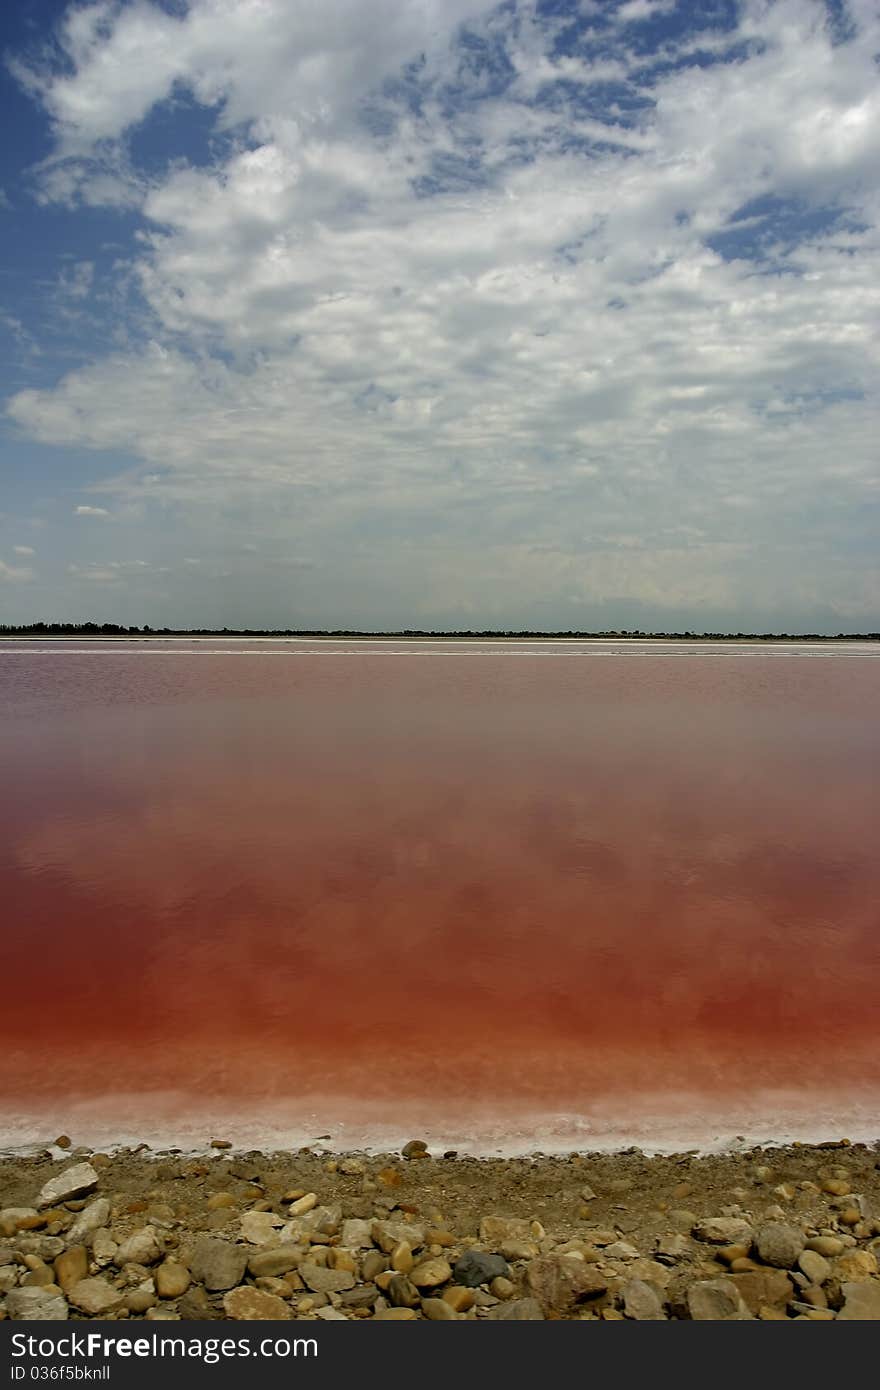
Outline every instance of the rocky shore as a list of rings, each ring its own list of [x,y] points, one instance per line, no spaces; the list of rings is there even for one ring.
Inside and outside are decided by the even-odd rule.
[[[52,1148],[31,1157],[0,1158],[0,1319],[461,1320],[880,1319],[880,1145],[837,1143],[711,1155],[580,1154],[496,1160],[431,1153],[416,1139],[395,1154],[235,1153],[220,1138],[201,1156],[127,1148],[107,1155],[76,1147],[63,1135]]]

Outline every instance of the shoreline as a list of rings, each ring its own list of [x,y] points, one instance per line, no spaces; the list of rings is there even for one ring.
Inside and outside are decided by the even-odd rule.
[[[233,1150],[230,1138],[217,1133],[201,1154],[128,1148],[108,1153],[62,1141],[30,1156],[0,1156],[0,1317],[274,1320],[441,1320],[880,1319],[880,1142],[852,1142],[847,1138],[714,1153],[577,1152],[504,1158],[429,1152],[421,1139],[382,1153],[332,1152],[317,1141],[296,1151]]]

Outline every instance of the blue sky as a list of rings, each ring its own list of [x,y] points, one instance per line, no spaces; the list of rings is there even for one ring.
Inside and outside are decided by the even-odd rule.
[[[21,0],[3,10],[0,175],[0,621],[61,618],[159,625],[858,630],[878,629],[878,311],[880,288],[880,14],[873,0],[506,0],[128,0],[82,4]]]

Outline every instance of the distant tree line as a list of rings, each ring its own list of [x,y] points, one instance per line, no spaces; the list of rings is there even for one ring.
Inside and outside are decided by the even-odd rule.
[[[673,640],[731,641],[736,640],[772,641],[792,640],[880,641],[880,632],[860,633],[776,633],[615,630],[586,631],[580,630],[557,631],[496,629],[440,630],[406,629],[375,631],[359,629],[258,629],[154,628],[148,625],[142,627],[90,622],[79,623],[39,621],[20,625],[0,624],[0,637],[43,637],[64,636],[231,637],[377,638],[542,639],[628,639],[651,638]]]

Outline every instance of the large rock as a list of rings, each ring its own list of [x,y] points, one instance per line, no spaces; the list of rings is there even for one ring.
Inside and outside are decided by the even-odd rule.
[[[87,1246],[91,1245],[94,1235],[97,1230],[106,1226],[110,1218],[110,1201],[105,1198],[97,1198],[86,1206],[76,1217],[66,1234],[67,1239],[70,1244],[82,1244]]]
[[[544,1313],[540,1303],[534,1298],[529,1297],[506,1302],[491,1308],[488,1313],[488,1318],[494,1320],[544,1320]]]
[[[248,1256],[246,1248],[217,1237],[203,1236],[196,1242],[190,1264],[192,1277],[211,1291],[221,1291],[230,1289],[241,1282],[247,1263]]]
[[[349,1270],[339,1269],[330,1269],[310,1261],[304,1261],[299,1267],[299,1274],[309,1289],[314,1292],[327,1294],[353,1288],[356,1282],[355,1276]]]
[[[625,1284],[622,1290],[625,1316],[635,1320],[667,1320],[660,1295],[650,1283],[638,1279],[634,1279]]]
[[[785,1222],[771,1221],[763,1224],[755,1234],[755,1243],[758,1255],[763,1263],[782,1269],[791,1269],[797,1262],[805,1247],[805,1236],[799,1228]]]
[[[833,1267],[835,1276],[842,1281],[850,1281],[854,1282],[871,1278],[878,1274],[878,1265],[877,1258],[872,1250],[862,1249],[850,1249],[836,1259]]]
[[[303,1215],[296,1217],[281,1228],[282,1239],[296,1238],[301,1234],[321,1234],[332,1236],[339,1232],[342,1221],[342,1206],[338,1204],[316,1206]]]
[[[42,1188],[38,1198],[38,1207],[48,1207],[84,1196],[93,1191],[98,1185],[98,1174],[91,1164],[84,1161],[66,1169],[49,1180]]]
[[[486,1245],[498,1246],[507,1241],[529,1241],[533,1239],[531,1222],[521,1218],[510,1218],[502,1216],[491,1215],[483,1218],[480,1223],[479,1230],[480,1241]]]
[[[693,1227],[693,1236],[704,1242],[723,1245],[743,1244],[750,1247],[753,1236],[752,1225],[743,1218],[717,1217],[703,1221]]]
[[[148,1266],[160,1259],[163,1252],[155,1229],[149,1225],[135,1232],[120,1243],[116,1255],[116,1263],[121,1266],[130,1263]]]
[[[844,1300],[843,1305],[838,1315],[838,1320],[880,1320],[880,1282],[875,1281],[865,1282],[847,1282],[840,1287]]]
[[[372,1239],[385,1254],[391,1254],[400,1243],[407,1242],[412,1250],[416,1250],[424,1244],[425,1235],[424,1227],[411,1223],[375,1220],[372,1224]]]
[[[284,1225],[283,1219],[271,1211],[247,1211],[240,1217],[240,1231],[242,1239],[254,1245],[263,1245],[279,1242],[278,1229]]]
[[[779,1269],[765,1269],[730,1274],[729,1278],[736,1286],[750,1311],[757,1316],[761,1307],[785,1307],[793,1294],[793,1284],[787,1273]]]
[[[277,1296],[249,1286],[240,1286],[224,1294],[223,1304],[228,1317],[235,1320],[288,1320],[292,1315],[289,1305]]]
[[[68,1296],[70,1303],[78,1310],[93,1316],[99,1316],[110,1313],[123,1305],[123,1294],[100,1276],[81,1280],[70,1289]]]
[[[181,1319],[191,1321],[202,1321],[216,1319],[222,1317],[209,1298],[204,1288],[200,1285],[194,1285],[181,1297],[177,1306]]]
[[[248,1261],[248,1271],[254,1277],[277,1277],[297,1268],[305,1257],[304,1247],[293,1243],[282,1243],[250,1254]]]
[[[720,1278],[713,1280],[698,1281],[691,1285],[687,1291],[687,1302],[691,1317],[695,1320],[748,1320],[752,1316],[735,1283],[729,1278]]]
[[[452,1270],[447,1260],[441,1257],[434,1257],[423,1261],[412,1269],[409,1277],[417,1288],[435,1288],[450,1281],[452,1277]]]
[[[526,1281],[529,1291],[538,1301],[545,1312],[567,1312],[583,1299],[604,1294],[607,1289],[607,1279],[596,1271],[595,1266],[570,1256],[548,1256],[533,1260],[526,1266]]]
[[[506,1277],[510,1274],[509,1266],[502,1256],[470,1249],[458,1258],[452,1271],[457,1284],[472,1288],[488,1282],[497,1277]]]
[[[69,1315],[68,1305],[62,1294],[40,1287],[26,1287],[13,1290],[7,1294],[5,1305],[7,1316],[12,1320],[66,1320]]]
[[[341,1243],[343,1247],[350,1249],[370,1248],[373,1244],[372,1227],[373,1223],[369,1220],[351,1218],[344,1221],[342,1226]]]

